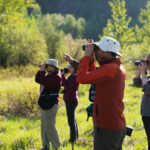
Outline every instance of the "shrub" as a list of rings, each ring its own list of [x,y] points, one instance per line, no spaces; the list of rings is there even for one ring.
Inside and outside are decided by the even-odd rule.
[[[15,78],[8,81],[1,81],[1,85],[0,94],[1,92],[0,99],[0,104],[2,105],[0,111],[2,113],[7,112],[20,113],[18,114],[28,115],[29,113],[38,112],[39,109],[37,103],[38,98],[39,94],[39,86],[34,82],[34,78],[28,78],[24,79],[18,78],[19,79]]]

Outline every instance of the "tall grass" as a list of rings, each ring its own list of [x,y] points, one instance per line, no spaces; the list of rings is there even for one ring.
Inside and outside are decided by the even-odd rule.
[[[0,113],[3,114],[7,112],[19,113],[21,114],[28,115],[28,113],[35,112],[37,111],[37,98],[39,94],[39,86],[34,82],[34,78],[12,78],[14,79],[0,81]]]
[[[37,104],[37,100],[39,95],[39,85],[34,82],[34,77],[19,77],[17,78],[15,77],[4,80],[0,80],[0,142],[0,150],[29,150],[33,149],[37,150],[41,147],[40,126],[40,110]],[[126,82],[125,96],[124,94],[125,109],[124,113],[126,118],[127,125],[131,125],[134,129],[131,137],[126,136],[124,142],[123,146],[123,150],[145,150],[147,144],[146,135],[143,126],[140,113],[140,107],[141,99],[143,94],[140,88],[136,88],[129,85],[132,83],[131,79]],[[75,150],[91,150],[93,147],[93,127],[92,118],[90,118],[88,122],[86,121],[87,117],[86,111],[85,109],[90,103],[88,99],[88,93],[89,85],[80,85],[79,90],[79,104],[76,111],[76,115],[78,124],[79,132],[79,138],[75,144]],[[69,138],[69,130],[66,113],[64,102],[62,99],[62,94],[60,94],[61,99],[57,116],[56,125],[62,144],[65,150],[71,150],[71,144],[68,142]]]

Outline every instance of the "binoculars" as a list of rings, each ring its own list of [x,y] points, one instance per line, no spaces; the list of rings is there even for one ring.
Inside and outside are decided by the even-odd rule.
[[[68,68],[64,68],[59,71],[66,73],[69,73],[69,69]]]
[[[142,62],[147,64],[148,66],[150,63],[150,61],[135,61],[135,65],[137,66],[141,64]]]
[[[93,49],[94,51],[99,47],[94,44],[94,47]],[[83,45],[82,48],[83,51],[85,51],[85,46],[87,45]]]

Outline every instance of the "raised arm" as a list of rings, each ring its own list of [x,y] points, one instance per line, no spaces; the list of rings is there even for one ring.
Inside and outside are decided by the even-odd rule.
[[[114,78],[115,75],[117,71],[117,67],[118,67],[117,65],[109,64],[102,66],[98,69],[94,71],[89,72],[88,70],[90,61],[90,57],[88,57],[86,56],[81,59],[77,74],[77,81],[82,84],[95,84],[95,83],[108,81],[110,79]]]

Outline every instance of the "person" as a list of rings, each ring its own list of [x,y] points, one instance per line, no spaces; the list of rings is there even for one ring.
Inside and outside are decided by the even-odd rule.
[[[141,111],[142,119],[145,131],[147,136],[148,144],[148,150],[150,150],[150,79],[148,79],[145,72],[146,72],[146,70],[150,71],[150,60],[148,59],[149,57],[147,57],[146,62],[142,62],[139,66],[139,75],[141,76],[143,88],[144,95],[143,95],[141,103]],[[150,56],[150,54],[148,55],[149,56]]]
[[[94,102],[95,94],[96,85],[95,84],[91,84],[89,91],[89,100],[90,102]]]
[[[89,101],[93,103],[90,103],[90,105],[86,107],[87,115],[87,121],[90,119],[88,118],[93,116],[93,104],[95,96],[95,91],[96,85],[95,84],[91,84],[89,91]]]
[[[78,90],[79,84],[76,79],[77,77],[77,70],[79,63],[77,60],[73,59],[70,55],[66,54],[65,55],[65,60],[70,62],[68,69],[69,68],[70,75],[67,79],[65,72],[62,72],[62,86],[64,86],[64,93],[63,98],[65,103],[67,116],[68,120],[68,122],[70,129],[70,137],[69,141],[73,144],[78,137],[78,128],[75,113],[76,107],[77,109],[78,101]]]
[[[121,57],[121,54],[119,53],[120,43],[116,40],[112,38],[104,36],[99,43],[94,43],[93,40],[89,40],[90,43],[85,45],[85,52],[84,56],[80,61],[79,67],[77,73],[77,81],[82,84],[96,84],[96,89],[95,94],[93,114],[94,124],[94,150],[121,150],[124,137],[126,133],[126,125],[125,118],[123,114],[124,106],[123,98],[124,94],[125,82],[125,77],[126,75],[125,70],[121,64],[119,56]],[[97,70],[94,70],[94,55],[100,66]],[[92,66],[93,72],[91,69]]]
[[[46,110],[41,108],[41,130],[42,146],[43,146],[41,150],[49,150],[50,145],[50,141],[51,142],[54,149],[57,149],[61,147],[61,145],[57,131],[55,127],[56,113],[57,115],[59,100],[59,96],[57,96],[56,101],[52,107]],[[35,77],[35,81],[38,83],[42,85],[41,92],[45,90],[56,92],[58,93],[60,89],[61,85],[61,77],[58,72],[58,61],[54,59],[49,59],[47,63],[40,66],[40,70],[37,73]]]
[[[136,75],[133,79],[133,86],[138,87],[143,87],[142,83],[141,74],[139,69],[139,65],[138,64],[138,69]],[[150,61],[150,52],[147,56],[147,58],[141,58],[141,62],[144,61],[142,62]]]

